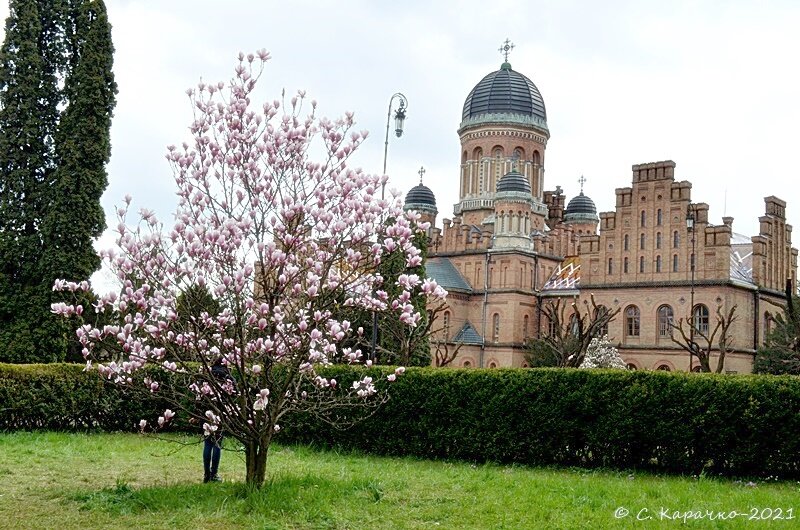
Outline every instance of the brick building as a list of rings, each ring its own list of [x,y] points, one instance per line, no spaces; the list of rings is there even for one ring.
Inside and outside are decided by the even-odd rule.
[[[693,201],[690,182],[675,180],[675,162],[669,161],[633,165],[631,186],[616,189],[616,210],[598,214],[593,201],[582,192],[567,203],[560,186],[545,191],[545,153],[549,135],[544,100],[533,82],[504,61],[500,69],[485,76],[466,97],[458,133],[461,143],[458,201],[451,216],[436,227],[438,211],[433,193],[422,182],[407,193],[405,205],[431,222],[428,273],[449,290],[449,308],[443,317],[444,330],[435,340],[462,345],[453,365],[481,367],[524,366],[525,341],[547,333],[549,324],[541,309],[543,305],[557,298],[580,303],[592,294],[598,303],[621,311],[610,324],[607,333],[631,368],[681,370],[689,368],[689,355],[670,340],[670,322],[693,314],[697,327],[713,326],[717,307],[727,310],[735,304],[737,319],[733,334],[733,353],[727,356],[727,371],[751,372],[754,352],[770,327],[771,314],[779,310],[787,278],[796,284],[797,250],[791,245],[791,226],[786,224],[784,200],[767,196],[759,234],[749,238],[733,231],[733,218],[725,217],[719,226],[709,223],[707,203]]]

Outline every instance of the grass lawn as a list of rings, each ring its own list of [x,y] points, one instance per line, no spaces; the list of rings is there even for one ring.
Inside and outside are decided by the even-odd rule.
[[[226,481],[220,484],[202,484],[201,445],[191,438],[174,438],[188,446],[129,434],[0,433],[0,528],[85,529],[95,528],[290,529],[382,529],[419,528],[529,529],[704,528],[797,528],[800,513],[800,486],[795,482],[761,482],[754,484],[715,479],[655,476],[650,474],[568,469],[540,469],[374,457],[319,451],[303,447],[274,447],[268,463],[268,483],[262,491],[248,493],[242,485],[244,466],[240,453],[223,451],[221,473]],[[658,514],[662,508],[674,511],[742,512],[747,515],[727,520],[665,520]],[[755,508],[758,517],[782,513],[784,520],[749,520]],[[623,506],[630,514],[616,519],[615,510]],[[636,514],[652,519],[637,522]]]

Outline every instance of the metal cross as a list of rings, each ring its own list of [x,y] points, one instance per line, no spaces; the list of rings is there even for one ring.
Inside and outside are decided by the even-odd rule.
[[[498,49],[504,56],[504,61],[508,63],[508,56],[511,51],[516,46],[512,43],[511,43],[509,39],[507,38],[504,42],[502,46]]]
[[[421,166],[418,172],[418,173],[420,176],[420,185],[422,185],[422,182],[423,176],[426,172],[426,170]]]
[[[585,177],[582,174],[578,181],[581,187],[581,193],[583,193],[584,184],[586,181]]]

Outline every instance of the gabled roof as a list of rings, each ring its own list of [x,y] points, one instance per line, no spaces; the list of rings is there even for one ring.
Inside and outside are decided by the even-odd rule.
[[[484,342],[481,337],[468,320],[456,335],[452,342],[475,345],[480,345]]]
[[[730,279],[737,280],[749,283],[753,283],[753,277],[752,273],[753,269],[752,260],[752,241],[744,235],[733,233],[731,240],[730,271]]]
[[[469,293],[473,290],[448,258],[440,257],[431,257],[426,260],[425,265],[426,274],[440,285],[449,291],[454,290]]]
[[[554,271],[543,287],[542,291],[555,290],[567,290],[578,289],[580,286],[580,273],[581,261],[579,257],[575,256],[566,258]]]

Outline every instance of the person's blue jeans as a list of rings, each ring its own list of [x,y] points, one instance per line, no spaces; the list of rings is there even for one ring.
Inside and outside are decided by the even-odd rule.
[[[207,436],[204,440],[203,460],[204,466],[204,479],[206,482],[212,478],[217,476],[221,454],[222,436],[217,437],[213,436]]]

